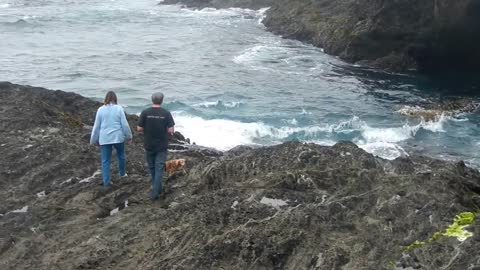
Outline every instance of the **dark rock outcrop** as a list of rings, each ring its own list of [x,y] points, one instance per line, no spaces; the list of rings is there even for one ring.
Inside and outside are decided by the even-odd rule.
[[[475,269],[480,267],[480,217],[465,229],[474,234],[462,242],[453,237],[436,237],[435,241],[407,249],[415,241],[424,241],[447,228],[458,213],[479,211],[480,173],[460,163],[450,163],[419,156],[388,161],[372,156],[348,141],[330,147],[294,142],[263,148],[239,147],[224,153],[176,141],[169,158],[187,158],[187,169],[166,178],[166,197],[164,205],[148,201],[149,181],[143,162],[142,138],[137,133],[133,144],[127,146],[127,179],[114,178],[113,190],[104,190],[100,185],[98,149],[85,140],[95,112],[99,104],[75,94],[4,83],[0,83],[0,247],[0,269],[436,269]],[[133,128],[137,117],[128,116]]]
[[[403,70],[414,68],[429,72],[464,69],[478,72],[480,63],[480,50],[477,45],[480,41],[480,2],[475,0],[439,0],[421,1],[407,0],[385,1],[355,0],[340,1],[330,0],[311,0],[307,1],[287,0],[278,0],[268,12],[264,24],[272,31],[288,37],[307,41],[324,48],[327,53],[337,55],[350,62],[363,62],[373,66],[390,70]]]

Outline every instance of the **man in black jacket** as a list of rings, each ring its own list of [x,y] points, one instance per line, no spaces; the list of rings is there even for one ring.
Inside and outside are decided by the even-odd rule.
[[[170,112],[160,107],[165,96],[161,93],[154,93],[152,96],[152,106],[141,113],[138,124],[137,130],[144,133],[144,146],[146,153],[146,161],[147,161],[152,179],[152,185],[151,200],[158,200],[162,191],[162,179],[165,163],[167,158],[168,138],[168,134],[173,135],[175,123]]]

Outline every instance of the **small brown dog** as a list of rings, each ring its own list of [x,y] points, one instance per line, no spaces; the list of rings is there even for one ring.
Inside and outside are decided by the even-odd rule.
[[[167,174],[167,176],[170,176],[176,172],[182,170],[185,172],[185,168],[186,160],[184,159],[177,159],[175,160],[168,160],[165,165],[165,170]]]

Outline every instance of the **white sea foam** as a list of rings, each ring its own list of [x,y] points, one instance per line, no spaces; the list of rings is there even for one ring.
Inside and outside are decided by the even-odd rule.
[[[213,107],[228,108],[235,108],[240,106],[244,103],[243,102],[237,101],[223,102],[222,100],[218,100],[216,101],[207,101],[192,105],[195,107],[200,107],[209,108]]]
[[[268,136],[271,132],[269,127],[261,123],[244,123],[222,119],[218,119],[206,120],[199,117],[180,115],[175,115],[176,124],[176,128],[183,134],[199,145],[216,148],[220,150],[228,150],[238,145],[247,145],[254,144],[253,138]]]
[[[32,15],[26,15],[22,17],[23,18],[21,19],[26,21],[27,20],[34,19],[38,18],[38,16]]]
[[[420,127],[426,130],[428,130],[432,132],[445,132],[443,126],[446,121],[446,120],[450,120],[453,118],[449,116],[445,116],[445,114],[441,114],[438,120],[434,121],[423,121],[420,123]]]
[[[336,144],[337,142],[333,140],[308,140],[304,142],[308,143],[312,143],[324,146],[332,146]]]
[[[306,51],[313,49],[300,43],[294,45],[294,46],[286,41],[279,40],[259,39],[260,44],[257,44],[245,49],[232,58],[232,61],[236,64],[244,66],[252,70],[257,70],[272,73],[280,73],[284,74],[304,76],[306,73],[318,75],[319,72],[323,74],[328,67],[324,63],[320,63],[317,59],[310,58],[308,54],[302,54]],[[315,47],[316,54],[318,49]]]
[[[201,17],[237,17],[245,19],[263,19],[265,13],[268,9],[253,10],[249,9],[235,8],[222,9],[210,8],[197,9],[181,8],[183,15]]]
[[[349,136],[353,142],[372,154],[388,159],[392,159],[407,155],[406,151],[400,146],[401,142],[414,138],[420,129],[427,130],[431,132],[443,132],[443,124],[448,118],[443,116],[437,121],[423,121],[415,125],[405,124],[399,127],[372,127],[355,115],[350,119],[336,123],[301,127],[292,123],[288,126],[274,127],[261,122],[251,123],[244,123],[236,121],[223,119],[215,119],[207,120],[200,117],[191,116],[178,112],[175,115],[178,130],[197,144],[222,150],[228,150],[238,145],[250,145],[277,144],[293,138],[301,138],[305,141],[322,145],[332,145],[336,143],[335,137]]]
[[[392,160],[401,156],[408,156],[407,152],[400,146],[394,143],[384,142],[373,142],[371,143],[357,142],[357,145],[361,148],[368,152],[383,158]]]
[[[289,137],[296,134],[302,134],[308,137],[316,137],[321,133],[329,133],[337,127],[328,125],[322,126],[298,127],[284,127],[276,128],[260,122],[256,123],[244,123],[231,120],[221,119],[215,119],[207,120],[199,117],[186,115],[177,111],[174,115],[176,122],[176,128],[183,134],[197,144],[204,146],[211,147],[221,150],[228,150],[238,145],[250,145],[261,144],[258,142],[266,142],[269,144],[275,144],[280,143]],[[332,140],[323,140],[313,141],[312,142],[327,145],[332,145]]]
[[[442,115],[437,121],[426,121],[422,120],[419,124],[413,125],[405,124],[401,127],[383,128],[370,127],[365,122],[361,129],[361,137],[353,141],[368,152],[386,159],[394,159],[401,156],[408,156],[407,152],[398,143],[414,138],[419,130],[422,129],[432,132],[444,132],[443,124],[448,118]]]
[[[302,107],[302,112],[299,114],[303,115],[307,115],[312,113],[310,112],[309,112],[303,108]]]
[[[236,56],[233,58],[233,62],[239,64],[247,63],[252,61],[255,59],[256,55],[258,55],[261,50],[267,46],[264,45],[258,45],[248,49],[241,54]]]
[[[262,23],[266,16],[266,12],[271,8],[269,7],[265,8],[263,8],[257,11],[258,16],[259,16],[258,20],[258,24],[262,24]]]
[[[372,128],[367,126],[363,127],[362,137],[368,142],[383,142],[394,143],[407,140],[408,139],[414,137],[420,126],[410,126],[406,124],[402,127],[388,128]]]
[[[456,122],[466,122],[470,120],[469,118],[462,118],[459,116],[455,116],[457,117],[453,117],[449,120]]]
[[[275,59],[283,59],[285,62],[285,55],[291,54],[290,49],[286,47],[282,47],[279,42],[272,44],[268,44],[256,45],[252,47],[247,49],[243,52],[233,58],[233,62],[237,64],[243,64],[251,67],[262,68],[266,68],[263,62],[270,61],[275,61]]]
[[[288,121],[288,123],[292,125],[296,125],[294,126],[298,125],[298,121],[294,118]]]

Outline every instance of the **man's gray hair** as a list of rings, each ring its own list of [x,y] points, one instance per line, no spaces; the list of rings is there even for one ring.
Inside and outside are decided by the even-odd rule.
[[[161,105],[162,103],[164,98],[164,94],[160,92],[158,92],[153,94],[152,95],[152,103],[154,104]]]

